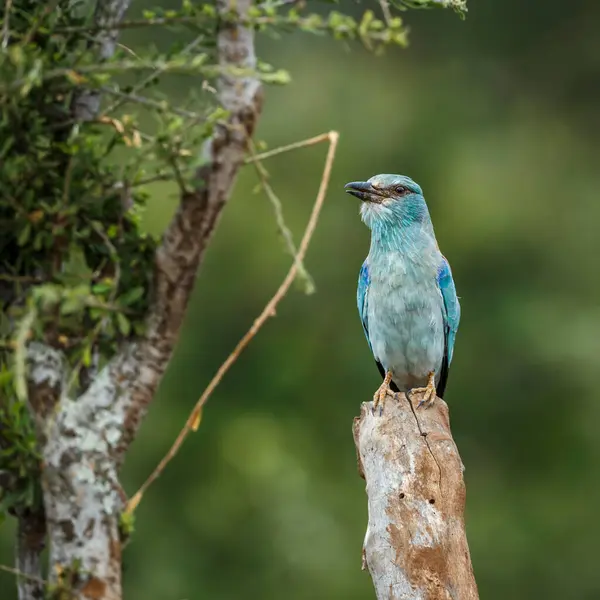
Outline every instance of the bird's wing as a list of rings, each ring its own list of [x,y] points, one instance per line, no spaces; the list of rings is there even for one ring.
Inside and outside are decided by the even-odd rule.
[[[442,399],[444,393],[447,381],[449,368],[452,361],[454,345],[460,319],[460,306],[455,287],[450,266],[446,258],[442,256],[442,261],[438,270],[437,281],[443,299],[444,311],[445,339],[445,350],[439,382],[437,386],[437,395]]]
[[[367,340],[372,351],[368,330],[368,313],[367,309],[368,295],[368,291],[370,280],[368,265],[367,259],[365,260],[360,270],[359,275],[357,291],[357,302],[359,314]]]
[[[365,260],[360,270],[357,291],[357,302],[360,318],[367,341],[372,353],[373,351],[370,340],[368,328],[368,294],[370,282],[370,277],[369,273],[368,260]],[[383,379],[385,376],[385,369],[375,356],[375,362]],[[399,391],[398,390],[393,381],[390,386],[395,391]]]

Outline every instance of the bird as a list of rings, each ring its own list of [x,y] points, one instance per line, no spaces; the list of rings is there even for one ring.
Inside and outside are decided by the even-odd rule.
[[[386,398],[403,391],[411,401],[413,393],[422,396],[417,408],[433,406],[436,397],[444,398],[459,323],[461,310],[450,265],[439,249],[430,215],[421,187],[409,177],[395,174],[378,174],[365,181],[356,181],[345,184],[345,191],[361,200],[360,212],[362,220],[371,231],[369,252],[359,272],[357,295],[358,311],[367,341],[383,380],[373,397],[373,414],[378,406],[382,415]]]

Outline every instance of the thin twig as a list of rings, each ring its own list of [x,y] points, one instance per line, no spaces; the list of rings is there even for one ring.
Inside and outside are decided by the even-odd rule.
[[[30,581],[44,585],[48,584],[48,581],[38,577],[30,575],[21,571],[20,570],[6,565],[0,564],[0,571],[3,571],[24,579],[30,580]]]
[[[10,21],[10,14],[12,7],[13,0],[6,0],[3,23],[1,48],[4,50],[8,47],[10,36],[10,29],[9,25]]]
[[[26,283],[40,283],[44,281],[41,277],[31,276],[27,276],[13,275],[4,273],[0,273],[0,280],[15,282]]]
[[[387,0],[379,0],[379,4],[380,4],[385,21],[388,26],[390,25],[392,18],[391,12],[389,6],[389,1]]]
[[[294,259],[298,262],[297,250],[294,243],[292,234],[290,230],[287,226],[283,214],[283,209],[281,201],[270,184],[268,180],[269,175],[261,161],[256,159],[256,154],[253,142],[250,139],[248,147],[249,151],[254,159],[253,162],[261,185],[272,205],[274,210],[276,222],[282,236],[289,252]],[[312,294],[315,290],[314,282],[301,261],[299,261],[298,268],[298,277],[303,280],[306,294]]]
[[[135,19],[123,21],[117,25],[112,27],[118,29],[125,29],[149,27],[161,27],[171,25],[197,25],[199,21],[198,17],[183,15],[177,15],[170,17],[159,17],[148,19]],[[57,29],[57,33],[67,34],[85,32],[95,32],[107,29],[107,26],[102,26],[95,24],[94,25],[76,26],[68,26]]]
[[[247,157],[244,162],[245,164],[249,164],[258,160],[262,160],[293,150],[313,145],[330,139],[331,133],[325,133],[317,136],[296,142],[267,151],[258,154],[254,156]]]
[[[111,88],[107,86],[102,86],[101,91],[120,98],[125,102],[130,102],[153,108],[161,112],[169,112],[183,117],[196,119],[199,120],[203,117],[196,113],[182,109],[171,107],[166,102],[162,102],[131,93],[122,92]]]
[[[208,77],[214,77],[231,71],[235,76],[256,75],[258,72],[241,69],[224,69],[217,65],[206,64],[201,66],[193,63],[185,64],[178,60],[165,61],[159,69],[149,64],[128,60],[124,60],[120,62],[114,61],[82,65],[75,69],[63,67],[48,70],[43,72],[36,86],[58,78],[68,78],[81,86],[86,80],[85,75],[122,73],[155,69],[152,74],[153,78],[165,72],[196,75],[200,73]],[[18,89],[28,83],[27,77],[23,77],[4,83],[0,88],[0,93],[6,94]],[[119,99],[118,103],[119,107],[123,101]],[[106,110],[103,114],[110,112]]]
[[[164,72],[168,67],[164,65],[158,68],[147,76],[134,86],[130,93],[131,96],[137,94]],[[198,46],[205,39],[204,36],[198,36],[182,49],[180,56],[185,56]],[[114,102],[105,109],[102,114],[107,115],[122,106],[126,101],[125,99],[121,99]]]
[[[298,250],[297,257],[294,261],[281,285],[247,332],[238,343],[234,350],[220,367],[200,397],[170,449],[136,493],[129,501],[126,509],[126,513],[132,513],[138,505],[149,486],[157,479],[177,453],[190,431],[196,431],[199,425],[203,407],[226,373],[249,343],[268,319],[276,314],[277,305],[285,297],[295,278],[298,271],[299,262],[303,260],[315,229],[326,194],[330,178],[332,166],[335,156],[339,134],[335,130],[319,136],[319,140],[329,140],[329,145],[318,193],[307,225]]]
[[[98,224],[92,221],[92,227],[102,240],[104,242],[114,266],[114,284],[109,299],[109,304],[113,305],[115,301],[118,289],[120,283],[121,273],[120,257],[116,248],[108,236]]]
[[[336,33],[351,35],[356,31],[356,25],[352,23],[335,25],[326,19],[321,22],[314,22],[311,15],[300,17],[294,11],[287,14],[260,15],[249,18],[231,18],[227,20],[223,19],[223,23],[233,21],[237,24],[246,27],[254,27],[295,25],[302,28],[311,26],[312,30],[323,31],[335,29]],[[169,17],[158,17],[150,19],[140,19],[123,21],[111,28],[121,30],[125,29],[151,27],[160,27],[172,25],[189,25],[197,27],[209,27],[214,19],[214,16],[204,16],[200,15],[194,16],[176,14]],[[94,26],[71,26],[58,28],[56,33],[65,33],[94,32],[105,28],[96,25]],[[386,31],[382,30],[369,31],[370,39],[386,41]],[[287,2],[280,2],[281,6],[293,4],[295,0]],[[206,30],[203,35],[206,40]]]
[[[116,46],[121,49],[123,50],[138,60],[143,60],[143,57],[138,54],[131,48],[127,46],[121,42],[116,42]]]

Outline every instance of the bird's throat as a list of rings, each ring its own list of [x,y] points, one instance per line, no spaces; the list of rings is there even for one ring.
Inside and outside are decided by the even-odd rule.
[[[417,258],[432,251],[437,250],[437,245],[431,223],[414,223],[400,227],[391,227],[384,223],[376,223],[371,230],[371,236],[370,255],[375,256],[390,253],[399,253],[410,258]]]

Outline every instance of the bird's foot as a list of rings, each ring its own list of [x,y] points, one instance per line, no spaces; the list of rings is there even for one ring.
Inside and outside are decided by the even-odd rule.
[[[379,415],[381,416],[383,413],[385,402],[388,395],[395,396],[394,392],[390,388],[390,383],[392,379],[392,372],[387,372],[384,380],[381,385],[375,393],[373,397],[373,401],[372,414],[374,414],[378,406],[379,408]]]
[[[415,394],[423,394],[421,399],[417,406],[417,409],[422,407],[429,408],[434,404],[437,395],[435,383],[435,376],[434,372],[430,372],[428,378],[428,382],[426,387],[416,388],[412,388],[409,393],[410,395]]]

